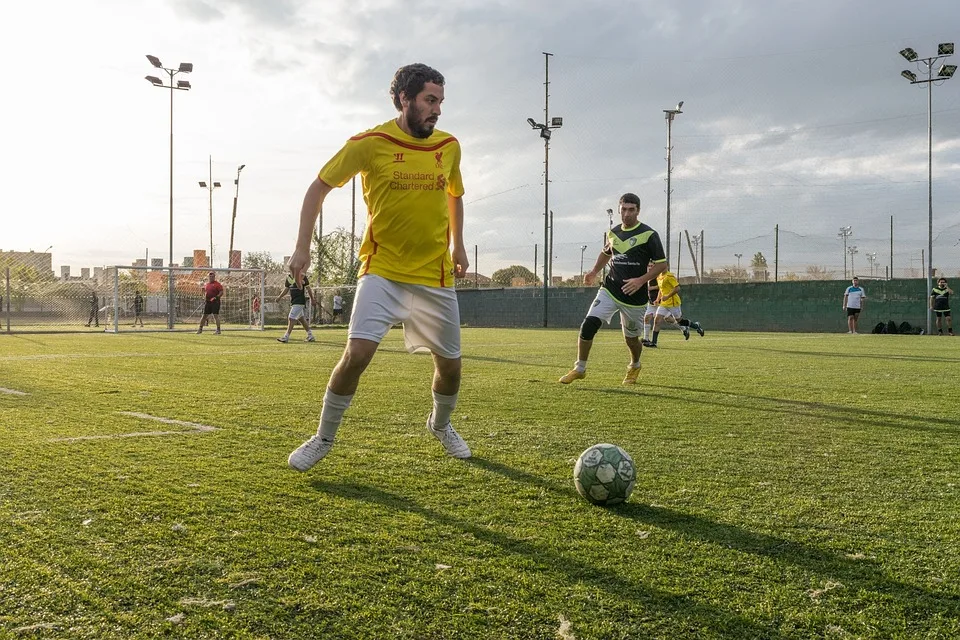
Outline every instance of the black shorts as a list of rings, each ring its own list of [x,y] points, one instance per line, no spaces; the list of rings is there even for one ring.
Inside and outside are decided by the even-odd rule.
[[[220,299],[210,301],[206,301],[204,307],[203,315],[218,315],[220,310]]]
[[[951,317],[951,312],[948,308],[948,310],[934,310],[934,312],[935,316],[939,318],[946,317]]]
[[[849,308],[848,306],[847,311],[847,317],[857,315],[861,312],[861,308]]]

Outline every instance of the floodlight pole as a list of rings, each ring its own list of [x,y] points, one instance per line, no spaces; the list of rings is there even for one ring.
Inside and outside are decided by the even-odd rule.
[[[852,226],[844,226],[839,229],[838,237],[842,238],[843,242],[844,271],[844,279],[847,279],[848,275],[847,270],[847,238],[852,236]]]
[[[544,141],[544,242],[545,250],[543,270],[543,326],[548,327],[548,294],[549,282],[552,268],[551,217],[549,209],[549,146],[552,130],[562,127],[562,118],[555,118],[551,121],[549,117],[549,59],[553,54],[544,51],[545,61],[545,94],[544,123],[538,123],[532,118],[527,119],[528,124],[534,129],[539,131],[539,135]]]
[[[234,244],[235,218],[236,219],[238,199],[240,173],[245,166],[245,164],[241,164],[237,170],[237,177],[235,180],[235,195],[233,203],[230,238],[228,258],[228,268],[231,264]]]
[[[169,85],[164,85],[160,79],[152,76],[146,76],[147,80],[157,87],[170,89],[170,131],[169,154],[169,234],[168,283],[168,329],[173,329],[174,321],[174,283],[172,266],[173,262],[173,206],[174,201],[173,188],[173,161],[174,155],[173,100],[174,90],[189,90],[191,87],[189,82],[182,82],[174,83],[174,76],[180,73],[191,73],[193,68],[192,63],[181,63],[177,69],[163,67],[160,61],[154,56],[146,55],[153,66],[164,71],[169,77]]]
[[[213,234],[213,210],[212,197],[214,189],[221,186],[220,182],[216,182],[212,180],[212,155],[208,157],[208,178],[209,182],[199,182],[200,186],[208,190],[209,194],[209,246],[210,250],[208,258],[208,267],[212,269],[214,267]],[[228,258],[228,268],[229,266],[229,256]]]
[[[932,174],[932,87],[934,82],[945,81],[951,78],[956,70],[956,65],[943,65],[939,71],[937,77],[933,77],[933,67],[936,62],[952,55],[954,51],[954,43],[940,43],[938,47],[938,55],[926,58],[918,58],[916,52],[911,48],[905,48],[899,52],[906,60],[922,65],[926,68],[927,76],[926,80],[919,80],[912,72],[904,71],[900,74],[909,80],[911,84],[926,84],[928,89],[928,219],[927,268],[927,286],[925,300],[932,288],[933,274],[933,253],[932,249],[933,231]],[[931,335],[933,326],[932,311],[929,304],[926,304],[926,334]]]
[[[670,252],[671,248],[670,244],[671,228],[671,195],[672,191],[671,187],[672,165],[672,124],[676,115],[682,113],[681,108],[683,101],[680,101],[675,109],[664,110],[667,127],[667,161],[666,194],[666,224],[665,247],[667,262],[670,263]]]

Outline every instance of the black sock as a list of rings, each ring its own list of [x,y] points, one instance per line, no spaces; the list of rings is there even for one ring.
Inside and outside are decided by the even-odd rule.
[[[652,335],[652,344],[657,344],[658,337],[659,333],[659,331],[654,331]]]

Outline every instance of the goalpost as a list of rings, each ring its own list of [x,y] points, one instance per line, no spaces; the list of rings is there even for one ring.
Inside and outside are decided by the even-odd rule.
[[[262,330],[263,322],[266,272],[261,269],[190,267],[144,267],[119,265],[105,268],[108,291],[104,292],[107,332],[136,331],[196,330],[203,315],[204,301],[203,285],[208,281],[208,274],[213,271],[224,290],[219,315],[222,330]]]

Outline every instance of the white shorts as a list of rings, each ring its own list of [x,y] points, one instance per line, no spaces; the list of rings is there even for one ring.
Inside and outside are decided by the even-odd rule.
[[[457,359],[461,357],[459,305],[455,289],[400,283],[375,275],[368,274],[361,277],[357,286],[348,332],[348,338],[366,339],[379,343],[396,323],[402,323],[406,348],[411,353],[420,350],[427,350],[446,359]]]
[[[288,318],[292,320],[298,320],[305,316],[305,305],[301,304],[292,304],[289,313]]]
[[[672,317],[678,320],[682,317],[681,308],[680,306],[672,307],[665,307],[661,306],[657,308],[656,315],[662,317]]]
[[[654,315],[659,306],[653,302],[651,302],[646,305],[645,311],[645,316],[650,315]]]
[[[647,306],[637,307],[626,305],[616,300],[604,288],[600,288],[593,303],[587,315],[596,317],[608,324],[614,315],[619,311],[623,335],[630,338],[638,337],[642,329],[644,314]]]

